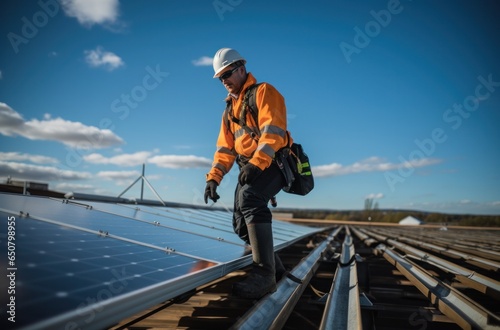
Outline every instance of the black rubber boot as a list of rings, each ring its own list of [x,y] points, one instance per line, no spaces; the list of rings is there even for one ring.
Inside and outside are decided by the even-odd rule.
[[[275,274],[276,282],[279,282],[286,272],[286,270],[278,254],[275,251],[274,255],[275,261],[275,270],[276,270]]]
[[[276,281],[275,260],[273,244],[272,227],[271,223],[249,224],[247,225],[250,243],[252,249],[253,267],[248,277],[244,281],[233,284],[233,294],[239,297],[251,299],[258,299],[268,293],[276,291]]]

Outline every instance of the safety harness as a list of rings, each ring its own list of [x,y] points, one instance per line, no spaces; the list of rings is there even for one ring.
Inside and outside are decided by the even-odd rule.
[[[257,87],[263,83],[261,83],[251,85],[246,89],[244,98],[242,104],[242,110],[240,113],[240,118],[236,118],[233,114],[232,107],[232,102],[230,99],[226,101],[226,107],[224,117],[226,127],[230,132],[230,120],[239,125],[255,140],[257,141],[261,134],[258,125],[258,110],[256,104],[256,95]],[[247,111],[250,111],[253,120],[256,125],[256,130],[254,130],[247,125],[246,120]]]
[[[314,187],[314,182],[308,157],[300,144],[294,143],[289,145],[291,139],[287,130],[287,145],[276,152],[273,160],[278,166],[282,172],[286,181],[286,185],[283,189],[285,192],[300,195],[307,195]],[[230,120],[241,126],[257,143],[261,134],[258,122],[258,109],[256,105],[256,94],[257,88],[261,83],[251,85],[246,89],[242,104],[242,110],[239,118],[234,117],[232,109],[232,102],[229,98],[226,103],[226,107],[224,115],[224,119],[227,130],[230,131]],[[253,129],[247,125],[246,119],[247,112],[249,110],[257,129]],[[236,160],[240,167],[247,163],[249,159],[238,154]]]

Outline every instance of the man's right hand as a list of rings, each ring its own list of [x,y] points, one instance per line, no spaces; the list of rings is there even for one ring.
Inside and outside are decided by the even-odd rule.
[[[215,180],[209,180],[207,183],[205,190],[204,199],[204,200],[207,205],[208,201],[208,197],[209,198],[215,203],[220,197],[216,192],[218,184],[217,183]]]

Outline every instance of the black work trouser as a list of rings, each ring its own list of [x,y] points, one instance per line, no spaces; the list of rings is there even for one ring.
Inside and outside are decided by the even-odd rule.
[[[248,232],[247,225],[258,223],[271,223],[272,219],[272,214],[268,206],[269,199],[275,195],[281,190],[285,183],[284,177],[281,171],[274,161],[270,166],[266,169],[250,184],[241,185],[238,183],[235,191],[233,221],[233,228],[236,234],[244,241],[249,244]]]

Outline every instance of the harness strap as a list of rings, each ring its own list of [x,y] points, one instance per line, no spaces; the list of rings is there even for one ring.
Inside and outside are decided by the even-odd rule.
[[[256,107],[256,98],[255,93],[257,88],[261,83],[257,84],[253,84],[246,89],[244,98],[242,104],[242,110],[240,113],[240,119],[234,117],[232,109],[232,101],[230,100],[226,101],[225,117],[226,129],[230,131],[230,125],[229,120],[230,120],[242,127],[253,139],[257,141],[261,134],[260,130],[258,126],[258,113]],[[256,125],[257,125],[256,130],[252,130],[246,123],[246,116],[248,109]]]
[[[240,113],[240,118],[236,118],[233,114],[232,107],[232,102],[230,99],[226,101],[226,107],[224,115],[226,128],[230,132],[230,120],[242,127],[256,142],[258,142],[261,134],[260,129],[258,125],[258,109],[256,103],[256,95],[257,87],[263,83],[258,83],[250,86],[245,90],[245,95],[242,104],[242,110]],[[290,153],[290,138],[288,130],[287,133],[287,142],[286,146],[277,151],[276,153],[282,152],[286,155]],[[253,120],[256,125],[256,129],[254,130],[249,127],[246,122],[247,114],[249,110]],[[250,159],[242,159],[241,162],[246,162]],[[234,131],[230,133],[234,135]]]

